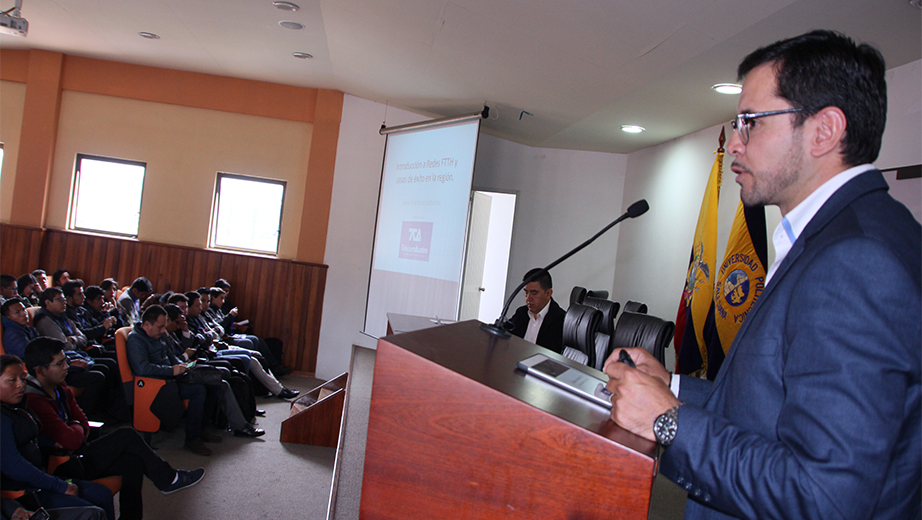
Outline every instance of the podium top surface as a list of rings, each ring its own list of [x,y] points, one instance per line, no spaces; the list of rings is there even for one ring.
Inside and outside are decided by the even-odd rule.
[[[648,457],[655,458],[657,449],[656,444],[634,435],[611,422],[609,410],[534,377],[517,368],[517,362],[534,354],[543,354],[548,357],[606,380],[608,376],[591,368],[578,364],[551,351],[517,337],[501,338],[481,329],[479,321],[472,320],[383,337],[380,341],[385,341],[498,391],[524,402],[571,423],[609,439]],[[452,389],[433,389],[434,393]]]

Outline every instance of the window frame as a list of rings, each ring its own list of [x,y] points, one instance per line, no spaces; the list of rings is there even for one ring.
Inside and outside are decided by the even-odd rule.
[[[287,181],[278,179],[218,171],[216,174],[210,225],[208,237],[208,248],[211,249],[266,256],[278,257],[283,222],[285,199],[287,188]],[[220,202],[220,194],[221,182],[224,178],[281,185],[282,189],[281,203],[279,207],[278,227],[275,246],[275,251],[268,251],[217,244],[217,230]]]
[[[68,210],[67,225],[67,229],[75,231],[137,239],[140,228],[140,217],[143,205],[145,183],[147,175],[147,163],[142,161],[130,160],[83,153],[77,153],[74,166],[73,183],[71,191],[71,199]],[[138,232],[133,234],[114,231],[80,227],[76,225],[78,206],[78,198],[80,183],[81,168],[83,159],[87,159],[121,164],[135,166],[140,166],[144,168],[144,172],[141,183],[141,190],[139,198],[138,213]]]

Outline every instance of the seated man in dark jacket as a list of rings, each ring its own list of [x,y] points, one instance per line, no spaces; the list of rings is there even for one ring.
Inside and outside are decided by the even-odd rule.
[[[194,471],[176,470],[167,462],[153,452],[136,430],[127,427],[118,429],[91,442],[87,442],[90,430],[87,418],[76,402],[70,389],[65,382],[66,369],[56,364],[64,359],[63,342],[50,338],[41,337],[30,342],[26,349],[25,361],[28,372],[25,400],[41,421],[40,437],[69,454],[76,452],[82,455],[83,479],[94,479],[117,475],[122,477],[122,486],[119,495],[121,520],[142,519],[142,477],[147,476],[162,493],[167,494],[195,485],[204,475],[205,471],[202,467]],[[64,473],[66,465],[54,473],[63,478],[76,476]]]
[[[160,305],[152,305],[145,310],[139,323],[134,326],[127,339],[127,353],[133,374],[145,377],[166,378],[175,378],[189,371],[188,367],[180,362],[161,338],[165,331],[167,316],[166,311]],[[202,422],[206,393],[205,385],[188,383],[179,378],[178,383],[180,398],[188,400],[185,448],[198,455],[210,455],[211,451],[201,441],[219,442],[222,438],[202,431]],[[253,428],[244,418],[231,389],[225,380],[219,386],[218,402],[236,436],[255,437],[263,435],[264,431]]]
[[[4,349],[7,354],[23,357],[27,343],[38,336],[38,332],[32,327],[28,325],[28,315],[26,311],[26,301],[19,297],[15,297],[4,301],[0,308],[0,312],[3,331],[2,341]]]
[[[511,333],[558,353],[563,352],[563,325],[566,312],[553,299],[552,279],[549,273],[545,271],[524,287],[526,305],[519,307],[511,319],[514,327]],[[537,268],[531,270],[523,277],[523,281],[544,270]]]

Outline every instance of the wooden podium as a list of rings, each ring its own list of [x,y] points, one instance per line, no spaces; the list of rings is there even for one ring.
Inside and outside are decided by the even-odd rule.
[[[564,357],[515,337],[503,339],[482,330],[476,320],[384,337],[378,341],[371,400],[360,511],[362,519],[503,518],[646,519],[656,470],[656,445],[620,429],[611,422],[608,410],[560,390],[515,368],[518,361],[538,352],[566,364],[575,365]],[[584,366],[586,372],[601,374]]]

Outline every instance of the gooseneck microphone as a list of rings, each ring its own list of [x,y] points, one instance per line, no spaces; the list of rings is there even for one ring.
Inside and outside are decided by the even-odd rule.
[[[627,211],[605,227],[589,239],[553,262],[525,279],[511,294],[505,303],[501,315],[493,324],[481,324],[481,328],[495,335],[502,337],[508,337],[510,336],[507,326],[510,323],[506,316],[508,310],[517,293],[529,283],[581,250],[590,244],[607,231],[622,221],[631,218],[635,218],[645,213],[649,209],[649,205],[644,198],[630,205]]]

